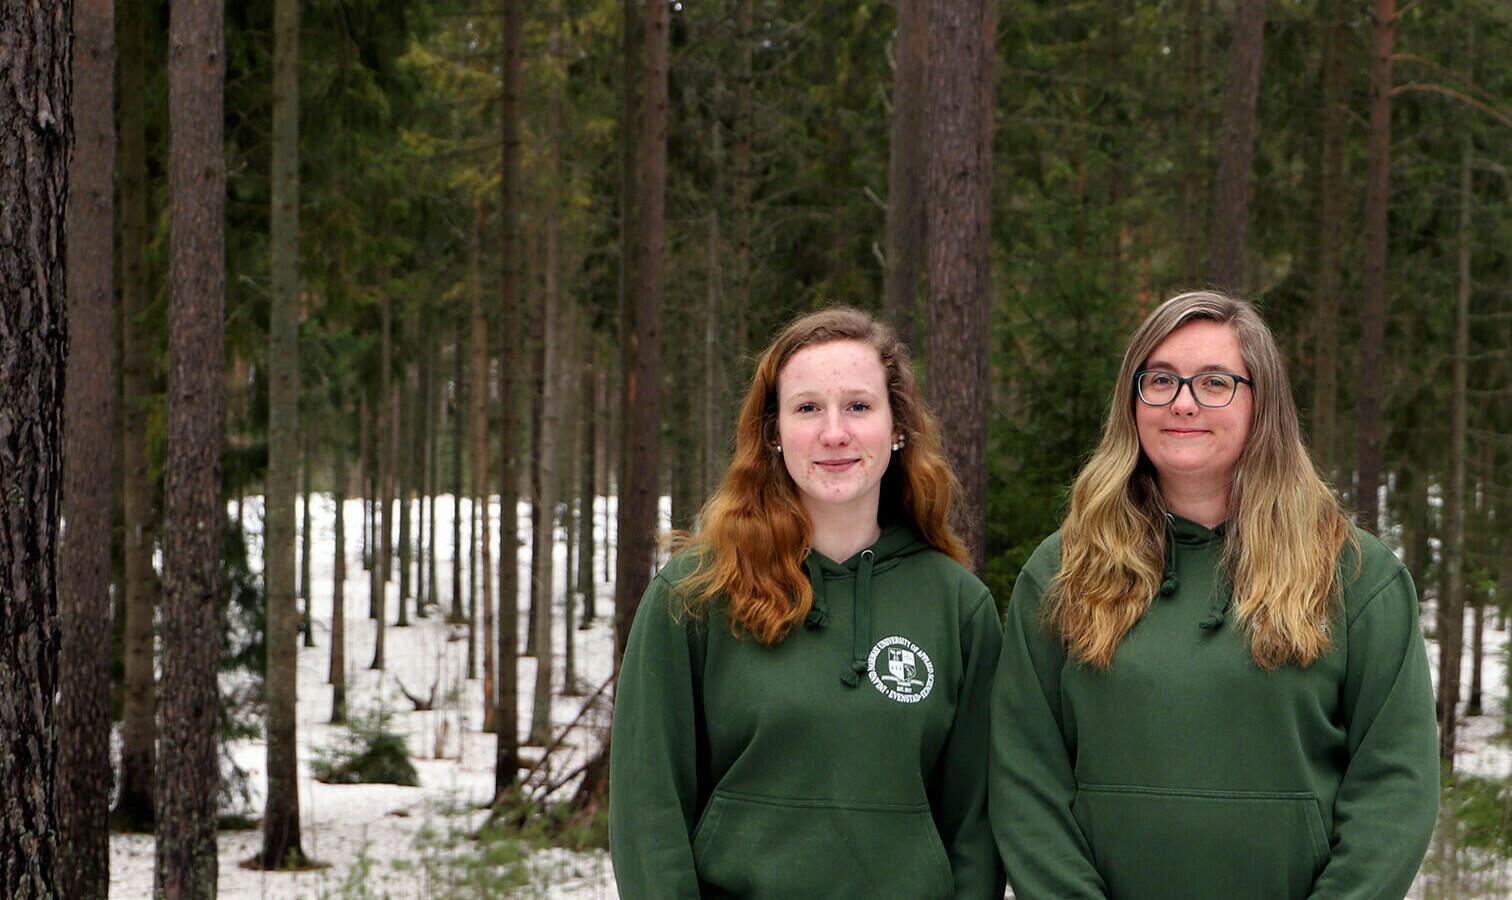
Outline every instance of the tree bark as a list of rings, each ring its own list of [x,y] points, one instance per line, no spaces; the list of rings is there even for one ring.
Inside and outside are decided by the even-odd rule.
[[[6,0],[0,7],[0,162],[0,332],[0,728],[5,750],[0,755],[0,897],[54,897],[59,839],[54,774],[58,753],[54,699],[58,686],[59,640],[57,570],[59,496],[63,471],[62,420],[66,358],[65,207],[68,195],[68,155],[71,143],[71,3],[39,4]]]
[[[150,355],[151,338],[137,319],[149,304],[146,265],[148,204],[144,98],[146,93],[145,50],[146,13],[143,0],[122,0],[117,21],[119,53],[118,179],[120,230],[120,283],[122,314],[122,465],[123,547],[125,610],[123,639],[122,742],[115,824],[131,830],[152,831],[154,823],[154,773],[156,761],[154,623],[159,583],[153,564],[156,529],[153,483],[148,465],[148,418],[144,404],[154,391],[153,365]]]
[[[616,594],[616,672],[639,599],[650,580],[657,533],[661,359],[661,315],[664,285],[665,201],[667,136],[669,124],[668,93],[668,5],[660,0],[647,0],[645,7],[642,127],[640,136],[637,247],[633,316],[624,326],[622,405],[625,429],[618,528],[619,541]]]
[[[304,865],[300,830],[296,714],[297,690],[297,644],[300,619],[295,588],[295,503],[299,462],[299,250],[298,109],[299,21],[298,0],[275,0],[274,25],[271,252],[272,304],[269,331],[269,436],[265,536],[265,580],[267,591],[267,792],[263,823],[263,844],[256,861],[262,868],[277,869]]]
[[[332,689],[332,703],[331,724],[341,724],[347,721],[346,696],[345,600],[346,560],[346,545],[344,515],[348,474],[347,447],[343,446],[345,442],[338,437],[333,453],[332,498],[334,509],[333,534],[333,577],[329,679]],[[338,406],[338,422],[347,414],[343,398],[338,395],[333,398]]]
[[[1379,530],[1378,494],[1382,435],[1381,411],[1384,371],[1384,331],[1387,253],[1387,226],[1390,174],[1392,55],[1395,19],[1395,0],[1375,0],[1373,27],[1367,181],[1364,230],[1365,258],[1361,319],[1360,378],[1357,406],[1358,470],[1355,503],[1359,524],[1374,533]]]
[[[224,426],[225,168],[222,136],[225,51],[223,5],[217,0],[171,0],[169,66],[171,241],[171,352],[167,402],[161,679],[155,895],[170,900],[215,897],[218,864],[215,835],[218,776],[217,749],[220,561],[225,516],[220,494]]]
[[[579,629],[587,629],[595,616],[593,560],[595,555],[597,430],[598,407],[595,402],[597,395],[597,381],[591,339],[586,335],[583,342],[583,359],[580,369],[580,407],[582,446],[579,456],[579,492],[580,516],[576,581],[576,588],[583,596],[583,612],[579,625]]]
[[[891,130],[885,234],[884,315],[906,345],[914,345],[925,224],[924,181],[926,176],[925,81],[928,70],[928,13],[924,0],[897,0],[896,60],[893,75],[893,118]]]
[[[312,491],[311,487],[312,471],[317,452],[319,425],[312,421],[304,431],[304,447],[300,469],[301,523],[299,533],[300,544],[299,565],[299,597],[301,604],[298,628],[302,647],[315,647],[312,630],[310,581],[312,540]]]
[[[1341,0],[1330,0],[1322,18],[1324,30],[1321,81],[1321,121],[1317,273],[1313,303],[1313,393],[1311,415],[1311,446],[1321,468],[1331,478],[1336,478],[1339,465],[1337,425],[1338,367],[1338,323],[1342,286],[1343,251],[1347,216],[1345,185],[1346,92],[1348,84],[1349,20],[1350,6]]]
[[[1196,151],[1197,142],[1204,131],[1204,104],[1201,90],[1204,78],[1204,22],[1206,15],[1205,0],[1184,0],[1183,8],[1181,112],[1183,133],[1191,138],[1193,145],[1184,162],[1180,188],[1181,217],[1179,229],[1180,237],[1180,268],[1177,274],[1177,283],[1193,283],[1201,270],[1203,236],[1206,232],[1206,221],[1202,213],[1201,195],[1207,172],[1202,153]]]
[[[1473,138],[1466,134],[1459,183],[1459,204],[1457,274],[1450,411],[1450,474],[1445,490],[1445,531],[1443,549],[1446,591],[1439,601],[1442,606],[1437,704],[1439,717],[1440,757],[1452,766],[1457,732],[1457,712],[1460,695],[1466,589],[1464,574],[1465,554],[1465,515],[1467,384],[1469,340],[1469,300],[1471,289],[1471,198],[1473,151]]]
[[[115,451],[114,424],[113,184],[115,137],[113,115],[114,49],[113,0],[83,0],[74,7],[73,109],[76,142],[69,166],[66,261],[69,349],[66,361],[62,506],[67,527],[58,546],[57,599],[60,616],[57,787],[58,835],[58,887],[63,897],[106,898],[109,884],[108,806],[112,775],[110,755],[111,557]]]
[[[557,461],[562,412],[562,339],[561,335],[562,211],[563,185],[562,142],[565,138],[565,73],[562,63],[562,17],[560,0],[552,0],[549,11],[547,61],[554,74],[547,112],[547,180],[544,223],[546,245],[543,306],[541,310],[542,364],[540,391],[540,428],[536,438],[537,450],[534,461],[537,526],[533,540],[534,556],[532,602],[537,664],[529,743],[544,746],[551,740],[552,681],[555,670],[553,644],[554,542],[557,499]]]
[[[991,227],[990,177],[996,0],[978,0],[939,8],[932,20],[929,48],[932,61],[929,90],[934,106],[929,120],[928,207],[927,241],[929,398],[941,419],[944,442],[961,483],[962,495],[956,509],[959,532],[969,548],[974,568],[980,573],[985,555],[986,447]]]
[[[501,604],[497,656],[500,691],[500,717],[505,726],[496,730],[495,799],[500,800],[517,784],[519,764],[518,709],[518,461],[518,401],[516,360],[521,320],[520,267],[521,80],[522,76],[521,39],[524,21],[523,0],[501,0],[503,16],[503,56],[501,69],[502,127],[500,207],[501,223],[501,270],[499,343],[500,443],[500,556],[498,576]]]
[[[1221,291],[1238,292],[1243,291],[1247,224],[1257,122],[1256,117],[1261,68],[1266,8],[1265,0],[1235,0],[1232,41],[1228,52],[1229,68],[1223,107],[1223,118],[1218,149],[1218,170],[1215,178],[1212,227],[1211,280]]]

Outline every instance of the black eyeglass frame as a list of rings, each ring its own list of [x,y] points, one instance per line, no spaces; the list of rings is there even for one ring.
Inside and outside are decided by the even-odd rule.
[[[1157,370],[1139,370],[1134,375],[1135,392],[1139,400],[1147,406],[1158,408],[1172,405],[1179,396],[1183,387],[1187,388],[1195,403],[1206,408],[1223,408],[1231,405],[1238,392],[1238,386],[1242,384],[1248,386],[1253,390],[1253,380],[1235,373],[1219,371],[1206,371],[1183,377],[1173,372],[1155,369]],[[1234,379],[1235,383],[1234,389],[1227,401],[1221,404],[1212,404],[1204,402],[1198,395],[1195,388],[1195,380],[1208,375],[1219,375]],[[1177,380],[1177,386],[1170,399],[1162,403],[1151,402],[1143,394],[1141,383],[1143,376],[1149,374],[1160,374],[1169,376]]]

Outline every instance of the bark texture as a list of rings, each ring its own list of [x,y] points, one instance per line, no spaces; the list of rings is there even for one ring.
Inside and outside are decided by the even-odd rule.
[[[519,761],[517,660],[518,656],[518,462],[519,413],[516,360],[521,324],[520,178],[521,174],[521,39],[524,22],[524,0],[501,0],[503,17],[501,189],[501,279],[499,337],[500,451],[500,555],[497,586],[500,594],[497,658],[500,691],[499,712],[506,727],[496,728],[496,799],[514,788],[518,778]]]
[[[980,572],[985,552],[986,440],[990,285],[992,97],[996,0],[974,0],[938,8],[931,22],[929,94],[934,104],[928,126],[929,159],[928,163],[927,238],[929,400],[940,416],[945,444],[962,486],[960,501],[956,506],[957,528],[970,550],[974,567]]]
[[[1265,0],[1235,0],[1231,41],[1228,54],[1229,66],[1223,105],[1223,118],[1218,149],[1218,167],[1214,185],[1212,229],[1211,280],[1221,290],[1240,292],[1244,286],[1244,266],[1249,203],[1257,122],[1257,107],[1264,36]]]
[[[169,63],[171,151],[169,173],[172,214],[171,255],[170,365],[167,406],[161,681],[155,894],[167,900],[197,900],[216,896],[217,689],[215,676],[219,650],[220,553],[225,516],[220,495],[224,425],[225,167],[223,152],[224,12],[219,0],[172,0]]]
[[[263,845],[257,860],[262,867],[273,869],[303,866],[299,810],[296,713],[298,636],[300,620],[296,591],[296,501],[300,463],[299,405],[299,258],[298,101],[299,19],[298,0],[276,0],[274,13],[272,176],[270,241],[272,294],[269,330],[269,447],[264,549],[267,614],[266,654],[267,724],[267,793],[263,821]]]
[[[113,182],[116,129],[113,121],[114,31],[112,0],[81,0],[74,6],[74,125],[76,142],[69,175],[67,277],[69,342],[64,432],[63,513],[67,524],[59,549],[58,600],[61,616],[58,791],[59,834],[58,885],[64,897],[105,899],[109,887],[108,803],[111,784],[110,729],[111,548],[115,452],[114,405]]]
[[[58,685],[59,642],[56,574],[66,342],[64,227],[70,136],[70,3],[43,4],[6,0],[0,4],[0,202],[0,729],[5,749],[0,755],[0,897],[41,898],[55,896],[59,838],[54,777],[57,754],[55,695]]]
[[[1365,256],[1361,318],[1360,371],[1357,406],[1358,470],[1355,504],[1359,524],[1373,532],[1379,529],[1378,497],[1382,435],[1381,409],[1384,369],[1384,325],[1386,296],[1387,230],[1390,172],[1392,53],[1395,19],[1395,0],[1376,0],[1374,9],[1367,175],[1364,230]]]
[[[893,103],[888,180],[888,200],[885,230],[884,314],[905,344],[913,345],[925,225],[924,186],[926,155],[925,114],[925,80],[928,69],[928,19],[924,0],[897,0],[896,60],[893,75]]]

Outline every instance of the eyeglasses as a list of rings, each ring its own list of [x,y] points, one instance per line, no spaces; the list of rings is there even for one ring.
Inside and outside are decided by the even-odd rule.
[[[1240,383],[1254,388],[1252,380],[1236,374],[1224,372],[1203,372],[1185,377],[1164,370],[1143,370],[1135,373],[1135,385],[1141,401],[1150,406],[1161,407],[1169,405],[1175,401],[1184,385],[1190,388],[1193,399],[1201,406],[1212,408],[1226,407],[1233,401]]]

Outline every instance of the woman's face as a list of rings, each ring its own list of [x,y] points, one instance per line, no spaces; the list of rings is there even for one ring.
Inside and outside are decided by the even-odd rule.
[[[862,521],[875,523],[882,479],[890,460],[894,426],[886,386],[886,373],[878,351],[868,343],[847,338],[809,346],[793,354],[778,373],[777,388],[779,442],[785,467],[797,486],[802,503],[812,518],[831,517],[838,513],[854,512]]]
[[[1197,404],[1190,385],[1182,385],[1174,401],[1164,407],[1149,406],[1135,395],[1135,416],[1140,445],[1154,467],[1163,492],[1228,491],[1249,433],[1254,401],[1250,386],[1239,384],[1230,405],[1217,408]],[[1249,378],[1237,337],[1229,325],[1198,319],[1175,330],[1156,346],[1141,368],[1163,370],[1184,377],[1206,372],[1225,372]]]

